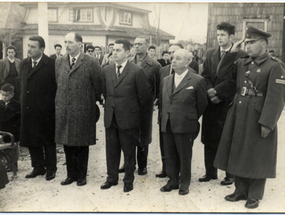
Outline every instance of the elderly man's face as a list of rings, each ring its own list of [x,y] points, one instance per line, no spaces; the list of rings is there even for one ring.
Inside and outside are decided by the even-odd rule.
[[[135,48],[136,54],[145,54],[147,51],[147,47],[148,49],[146,42],[144,38],[136,38],[134,42],[134,46]]]
[[[80,52],[82,43],[77,41],[75,41],[75,34],[73,33],[68,33],[65,37],[65,41],[64,41],[66,49],[66,53],[70,54],[71,56],[75,56]]]
[[[260,56],[263,52],[263,48],[265,41],[263,40],[256,40],[254,41],[250,41],[246,42],[246,48],[248,55],[254,58]]]
[[[183,70],[188,67],[189,63],[189,59],[187,57],[187,51],[183,49],[178,49],[180,50],[175,51],[173,55],[172,66],[174,70]]]

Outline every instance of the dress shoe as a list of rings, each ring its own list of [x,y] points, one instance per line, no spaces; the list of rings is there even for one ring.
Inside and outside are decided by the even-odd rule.
[[[131,183],[125,183],[124,186],[124,192],[129,192],[129,191],[133,190],[133,184]]]
[[[229,201],[234,202],[241,200],[246,200],[247,199],[245,195],[238,195],[234,193],[233,194],[227,195],[225,198],[225,200]]]
[[[74,182],[75,181],[77,181],[77,179],[73,178],[66,178],[65,180],[61,182],[61,185],[68,185]]]
[[[167,177],[166,173],[162,171],[162,172],[159,173],[155,175],[155,176],[159,178],[163,178]]]
[[[124,164],[119,170],[118,172],[120,173],[124,173],[125,171]]]
[[[45,169],[40,170],[36,170],[34,169],[33,171],[25,176],[25,178],[34,178],[39,175],[44,175],[46,173]]]
[[[185,195],[189,194],[189,189],[179,189],[179,195]]]
[[[201,178],[199,178],[199,182],[208,182],[208,181],[217,179],[217,176],[213,177],[215,176],[205,175]]]
[[[110,182],[106,181],[105,183],[101,185],[101,189],[108,189],[112,186],[115,186],[119,183],[117,182]]]
[[[233,184],[234,180],[234,178],[226,177],[221,181],[221,183],[219,184],[226,186],[224,185],[229,185]]]
[[[77,182],[77,186],[83,186],[87,184],[87,183],[86,179],[78,179]]]
[[[258,207],[259,205],[259,200],[255,199],[248,199],[245,205],[246,208],[253,209]]]
[[[147,173],[147,169],[145,168],[139,168],[138,171],[138,175],[146,175]]]
[[[56,172],[47,172],[46,177],[47,182],[48,181],[54,179],[56,174],[54,173]]]
[[[179,189],[179,187],[177,184],[176,186],[170,181],[168,181],[168,182],[165,186],[161,187],[160,191],[163,192],[169,192],[175,189]]]

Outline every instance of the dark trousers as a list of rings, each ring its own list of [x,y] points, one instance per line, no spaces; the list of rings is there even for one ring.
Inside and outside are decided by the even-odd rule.
[[[204,158],[206,173],[206,175],[211,176],[215,178],[217,178],[217,168],[214,167],[214,161],[216,156],[217,150],[217,148],[215,147],[213,147],[209,144],[205,144],[204,147]],[[234,177],[230,174],[226,172],[226,177],[232,178]]]
[[[49,144],[51,145],[47,145],[36,147],[28,147],[31,158],[32,167],[36,170],[46,169],[47,172],[56,172],[57,170],[57,166],[56,168],[57,163],[56,150],[56,144],[54,143]]]
[[[166,173],[165,160],[164,149],[163,134],[161,131],[161,127],[159,124],[159,134],[160,148],[162,163],[162,170],[165,174]]]
[[[263,198],[266,180],[267,179],[256,179],[246,178],[235,176],[235,185],[236,189],[235,190],[235,194],[240,195],[244,195],[249,199],[257,199],[261,200]]]
[[[106,128],[106,146],[107,168],[107,182],[118,182],[118,172],[120,163],[121,151],[122,149],[124,156],[124,161],[125,175],[123,179],[124,183],[133,183],[134,179],[135,161],[135,155],[136,145],[138,144],[139,134],[139,128],[129,129],[124,130],[118,127],[117,122],[116,124],[115,116],[113,116],[113,120],[111,126],[108,128]]]
[[[138,167],[139,169],[143,169],[147,167],[147,162],[148,152],[149,146],[147,145],[145,146],[137,146],[137,155]]]
[[[67,176],[68,178],[79,179],[86,179],[87,173],[88,164],[89,150],[89,146],[68,146],[64,145],[64,148],[66,159]]]
[[[169,178],[174,185],[179,185],[179,172],[180,174],[180,189],[188,189],[190,185],[191,177],[191,171],[192,149],[195,133],[172,133],[169,121],[167,127],[167,132],[163,133],[164,147],[165,157],[166,173]]]

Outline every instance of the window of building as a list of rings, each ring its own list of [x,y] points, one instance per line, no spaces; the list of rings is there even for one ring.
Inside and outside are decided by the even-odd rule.
[[[93,20],[93,9],[84,9],[80,8],[82,9],[71,9],[69,15],[69,19],[70,21],[79,22],[92,22]]]
[[[132,13],[130,12],[124,11],[120,11],[120,24],[125,25],[132,25]]]
[[[48,8],[48,21],[51,22],[58,22],[58,12],[57,8]]]

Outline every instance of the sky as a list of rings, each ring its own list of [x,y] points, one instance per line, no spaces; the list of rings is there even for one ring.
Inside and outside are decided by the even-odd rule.
[[[128,5],[133,6],[152,11],[149,15],[149,19],[150,25],[157,27],[159,18],[159,7],[161,7],[160,18],[160,29],[165,31],[175,36],[175,40],[171,40],[171,42],[176,42],[179,40],[187,40],[191,39],[195,42],[202,43],[206,43],[207,27],[208,7],[208,3],[161,3],[158,2],[154,3],[128,3]]]

